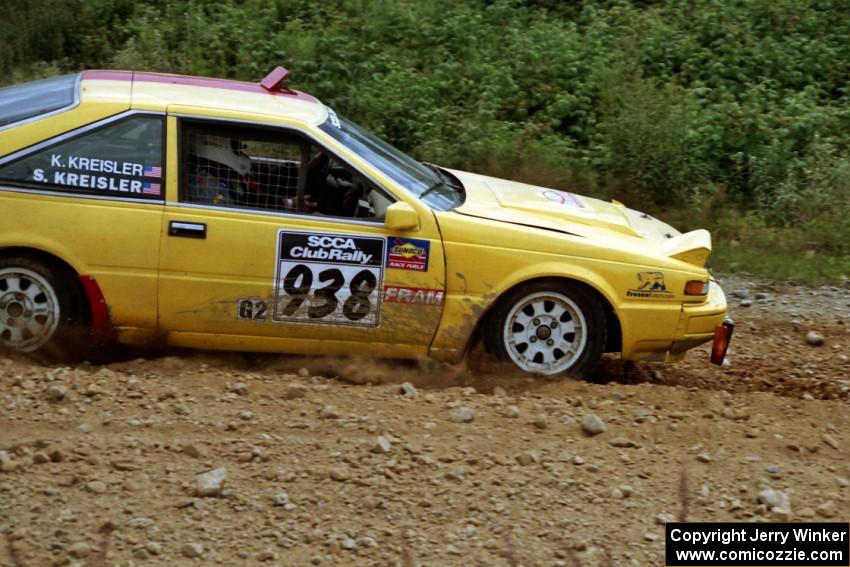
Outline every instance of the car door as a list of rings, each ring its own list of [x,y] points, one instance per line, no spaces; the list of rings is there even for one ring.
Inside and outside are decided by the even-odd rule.
[[[168,123],[174,192],[167,194],[161,245],[159,299],[161,328],[167,331],[170,344],[235,349],[319,353],[365,352],[403,356],[425,354],[437,327],[442,310],[445,280],[443,252],[436,223],[428,210],[418,212],[421,220],[417,229],[392,233],[378,216],[370,214],[361,196],[338,211],[331,200],[310,193],[336,194],[344,202],[350,185],[354,191],[379,191],[390,201],[398,198],[363,173],[358,166],[319,143],[305,130],[197,118],[189,109],[172,110]]]

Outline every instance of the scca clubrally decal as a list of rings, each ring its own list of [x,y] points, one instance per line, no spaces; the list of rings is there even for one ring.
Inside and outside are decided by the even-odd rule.
[[[274,321],[360,326],[378,326],[380,319],[381,297],[385,238],[356,235],[330,234],[284,231],[278,232],[278,257],[275,286]]]

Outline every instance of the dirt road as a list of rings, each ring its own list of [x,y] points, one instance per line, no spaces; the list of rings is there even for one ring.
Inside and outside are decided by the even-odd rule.
[[[710,367],[704,347],[677,365],[641,364],[630,370],[617,360],[605,360],[594,383],[529,378],[490,369],[458,373],[440,366],[356,361],[308,361],[275,357],[185,352],[162,357],[65,368],[41,365],[22,358],[0,358],[0,562],[12,566],[71,565],[488,565],[663,565],[663,522],[682,516],[694,521],[850,520],[850,292],[842,288],[795,288],[786,284],[725,278],[738,326],[728,369]]]

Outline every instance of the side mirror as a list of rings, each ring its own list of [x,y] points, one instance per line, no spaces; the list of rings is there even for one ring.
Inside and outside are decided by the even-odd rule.
[[[400,201],[392,204],[386,210],[384,225],[387,229],[394,231],[413,231],[420,229],[420,223],[418,215],[411,205],[405,202]]]

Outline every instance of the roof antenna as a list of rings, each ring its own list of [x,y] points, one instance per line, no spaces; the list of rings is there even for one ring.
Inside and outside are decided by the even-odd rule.
[[[268,74],[260,83],[263,88],[272,93],[277,92],[284,92],[294,94],[294,92],[283,84],[289,74],[288,70],[282,66],[278,66]]]

